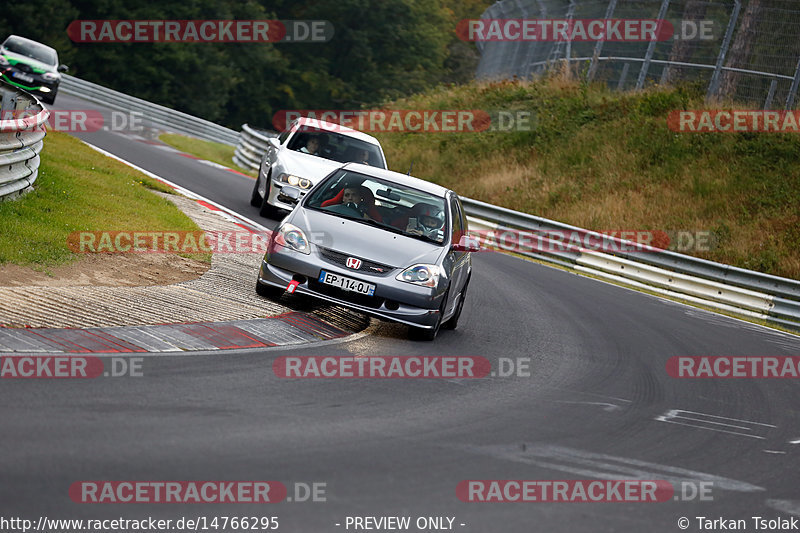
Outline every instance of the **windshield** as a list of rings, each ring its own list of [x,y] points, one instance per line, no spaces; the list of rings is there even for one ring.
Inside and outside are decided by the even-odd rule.
[[[356,162],[385,169],[386,165],[380,149],[374,144],[363,141],[342,133],[326,131],[318,128],[302,126],[295,134],[289,142],[288,149],[310,154],[343,163]]]
[[[307,198],[304,204],[306,208],[322,211],[338,217],[352,219],[410,237],[438,244],[444,243],[448,224],[447,210],[445,208],[445,199],[419,190],[363,174],[342,169],[335,173],[317,187]]]
[[[10,52],[26,56],[43,63],[55,66],[58,62],[57,55],[54,50],[46,46],[36,43],[25,41],[20,39],[8,38],[2,46]]]

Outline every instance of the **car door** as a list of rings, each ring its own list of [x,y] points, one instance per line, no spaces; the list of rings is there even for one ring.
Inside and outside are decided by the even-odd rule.
[[[454,306],[466,280],[467,273],[469,262],[469,253],[457,250],[453,247],[459,243],[461,236],[466,232],[463,210],[455,194],[451,193],[448,200],[451,216],[451,241],[448,261],[451,270],[449,273],[451,281],[448,306],[448,313]]]

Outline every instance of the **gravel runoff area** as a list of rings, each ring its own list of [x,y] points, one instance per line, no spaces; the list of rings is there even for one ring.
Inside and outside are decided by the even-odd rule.
[[[328,335],[316,335],[322,338],[363,330],[369,323],[368,317],[334,306],[316,306],[308,313],[300,313],[283,303],[292,304],[294,296],[285,296],[281,302],[275,302],[256,295],[254,288],[262,253],[213,253],[211,267],[198,278],[168,285],[121,287],[87,285],[65,286],[30,286],[0,287],[0,350],[4,350],[2,338],[17,339],[9,348],[18,347],[26,328],[32,334],[39,328],[82,328],[112,328],[120,326],[132,327],[203,323],[207,326],[214,323],[237,321],[238,325],[253,319],[274,318],[288,318],[291,325],[311,321],[315,324],[310,333],[324,331],[327,325],[333,326]],[[204,230],[214,232],[239,232],[248,231],[222,212],[203,202],[176,195],[163,195],[172,201]],[[267,329],[255,344],[273,344]],[[177,344],[178,349],[196,349],[200,347]],[[275,344],[285,344],[285,340],[275,339]],[[306,320],[297,320],[302,315],[308,316]],[[85,351],[78,349],[68,349],[64,351]]]

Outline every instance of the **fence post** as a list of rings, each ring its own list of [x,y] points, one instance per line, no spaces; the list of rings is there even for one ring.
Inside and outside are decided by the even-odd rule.
[[[509,43],[509,46],[513,46],[513,51],[510,57],[510,63],[509,72],[514,76],[516,76],[518,72],[517,67],[517,59],[520,48],[523,42],[522,39],[514,42]],[[514,12],[510,4],[513,3],[509,0],[507,0],[500,3],[502,11],[502,18],[505,19],[513,18]],[[514,0],[514,4],[517,9],[519,9],[520,5],[518,0]],[[509,4],[509,11],[506,10],[506,4]]]
[[[719,88],[720,79],[722,68],[733,34],[741,8],[741,4],[740,0],[735,0],[735,4],[717,60],[707,93],[706,100],[710,100],[715,97]]]
[[[592,81],[595,75],[599,62],[597,58],[600,56],[604,44],[604,40],[601,40],[596,43],[589,69],[587,73],[587,81]],[[605,17],[606,21],[612,17],[616,7],[617,0],[610,0],[606,12]]]
[[[649,68],[657,41],[652,39],[649,44],[636,86],[636,91],[642,88],[644,84]],[[670,3],[670,0],[663,0],[661,6],[658,17],[659,25],[666,15],[666,12]]]
[[[774,77],[770,84],[768,94],[765,100],[763,109],[768,110],[771,108],[775,93],[777,85],[777,81]]]
[[[665,86],[666,82],[669,72],[669,65],[665,65],[663,69],[662,68],[662,73],[659,84],[663,86],[664,84]]]
[[[794,104],[799,84],[800,86],[800,59],[796,68],[794,78],[787,98],[785,110],[791,110],[794,106]]]
[[[568,73],[570,68],[570,63],[572,48],[572,36],[570,32],[570,38],[567,42],[566,47],[566,64]],[[570,0],[570,6],[567,15],[567,19],[572,27],[572,23],[576,6],[575,0]]]
[[[619,81],[618,80],[617,90],[620,91],[624,88],[624,84],[630,67],[630,63],[625,62],[623,66]]]
[[[562,54],[562,49],[564,46],[564,41],[559,39],[560,40],[556,40],[548,58],[548,67],[550,67],[556,63],[560,58]],[[572,28],[572,20],[575,7],[575,0],[570,0],[568,9],[564,17]],[[571,47],[571,34],[567,42],[567,50],[569,51]]]
[[[497,77],[500,70],[496,65],[496,59],[500,50],[498,48],[503,42],[479,41],[481,57],[477,67],[475,77],[478,79],[485,77]],[[496,15],[497,4],[492,4],[481,16],[482,20],[497,18]]]
[[[532,65],[536,56],[536,51],[538,50],[540,42],[537,40],[529,44],[528,54],[526,58],[525,73],[526,78],[530,77],[532,73]],[[545,19],[547,16],[547,10],[546,6],[543,2],[543,0],[537,0],[537,4],[539,8],[539,19]]]

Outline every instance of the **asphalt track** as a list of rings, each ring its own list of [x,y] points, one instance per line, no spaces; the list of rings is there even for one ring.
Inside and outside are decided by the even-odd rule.
[[[570,531],[680,531],[678,519],[690,518],[689,531],[700,531],[696,517],[747,519],[747,530],[755,531],[750,517],[799,517],[800,421],[798,380],[677,380],[664,371],[668,357],[682,355],[800,355],[798,338],[500,254],[475,254],[471,290],[458,331],[444,331],[434,343],[409,342],[402,326],[381,323],[355,340],[308,347],[143,358],[143,377],[88,380],[4,380],[0,385],[2,480],[0,484],[0,516],[65,518],[279,516],[281,531],[312,532],[345,531],[346,516],[412,516],[451,516],[456,530],[480,532]],[[530,358],[530,377],[493,377],[475,380],[329,380],[277,379],[272,370],[272,360],[281,355],[471,355],[487,357],[496,369],[501,358]],[[278,480],[292,489],[294,482],[326,483],[326,502],[283,502],[275,505],[221,504],[74,504],[68,496],[69,485],[78,480]],[[634,479],[667,479],[675,484],[711,482],[710,500],[655,503],[465,503],[455,496],[459,481],[477,479]],[[252,181],[119,134],[100,132],[80,136],[104,149],[252,218],[258,215],[248,202]],[[97,107],[61,94],[58,108],[81,109]]]

